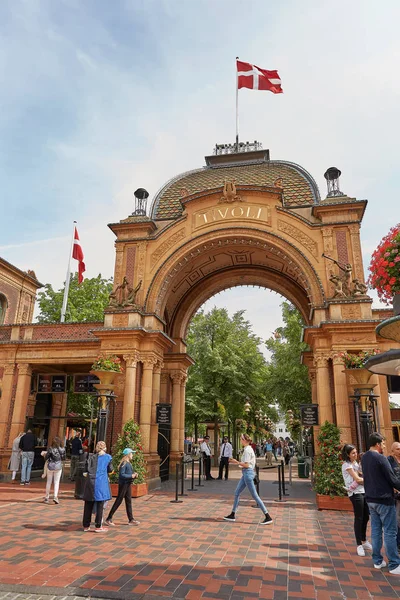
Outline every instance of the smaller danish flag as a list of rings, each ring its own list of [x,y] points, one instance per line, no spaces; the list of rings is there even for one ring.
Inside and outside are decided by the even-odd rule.
[[[254,65],[237,60],[237,81],[238,89],[245,88],[257,90],[266,90],[276,94],[284,92],[281,86],[281,80],[276,69],[271,71],[260,68]]]
[[[86,270],[84,260],[84,255],[81,247],[78,232],[75,226],[74,236],[74,240],[72,256],[74,259],[78,260],[78,283],[81,284],[83,280],[83,274]]]

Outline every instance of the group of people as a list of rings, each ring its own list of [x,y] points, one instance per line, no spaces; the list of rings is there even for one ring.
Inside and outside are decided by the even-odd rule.
[[[284,440],[282,439],[275,440],[269,439],[264,442],[263,447],[263,452],[266,460],[267,466],[272,466],[273,462],[271,457],[274,457],[275,461],[278,461],[278,457],[284,458],[286,464],[288,464],[292,456],[294,456],[294,451],[295,449],[294,442],[289,439]]]
[[[21,431],[13,441],[11,454],[8,467],[12,474],[12,482],[16,482],[16,475],[21,467],[21,478],[20,485],[30,485],[31,472],[35,454],[36,439],[30,428],[26,433]]]
[[[387,564],[382,555],[382,536],[388,561],[388,567],[391,574],[400,575],[400,442],[395,442],[392,446],[392,455],[388,458],[384,457],[385,439],[380,433],[372,433],[369,438],[369,450],[361,456],[361,465],[357,454],[357,450],[353,445],[345,444],[342,450],[342,471],[345,487],[353,506],[354,516],[354,530],[358,556],[365,556],[365,550],[371,550],[375,569],[385,568]],[[371,519],[371,543],[367,539],[367,526]]]

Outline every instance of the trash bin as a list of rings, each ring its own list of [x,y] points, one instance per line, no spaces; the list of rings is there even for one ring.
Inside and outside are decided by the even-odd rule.
[[[77,469],[75,483],[75,488],[74,497],[77,499],[83,499],[83,494],[85,483],[85,478],[83,474],[86,468],[86,454],[84,454],[78,464]]]
[[[308,478],[309,476],[309,463],[310,462],[306,461],[305,457],[298,456],[298,477],[301,478]]]

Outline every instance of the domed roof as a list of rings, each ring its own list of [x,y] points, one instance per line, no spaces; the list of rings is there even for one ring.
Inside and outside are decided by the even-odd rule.
[[[282,180],[284,206],[289,208],[319,204],[320,198],[317,184],[310,174],[297,164],[284,161],[261,160],[250,162],[231,163],[204,167],[199,169],[183,173],[170,180],[161,188],[154,198],[151,213],[151,219],[175,219],[182,215],[181,198],[202,191],[223,187],[225,180],[234,180],[237,186],[243,185],[262,186],[273,186],[277,179]]]

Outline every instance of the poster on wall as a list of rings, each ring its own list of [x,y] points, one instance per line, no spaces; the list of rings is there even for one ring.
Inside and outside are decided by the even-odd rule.
[[[51,391],[54,393],[64,393],[66,390],[66,375],[53,375],[52,378],[52,387]]]
[[[38,377],[37,390],[38,393],[51,393],[52,391],[52,376],[50,375],[40,375],[39,373]]]

